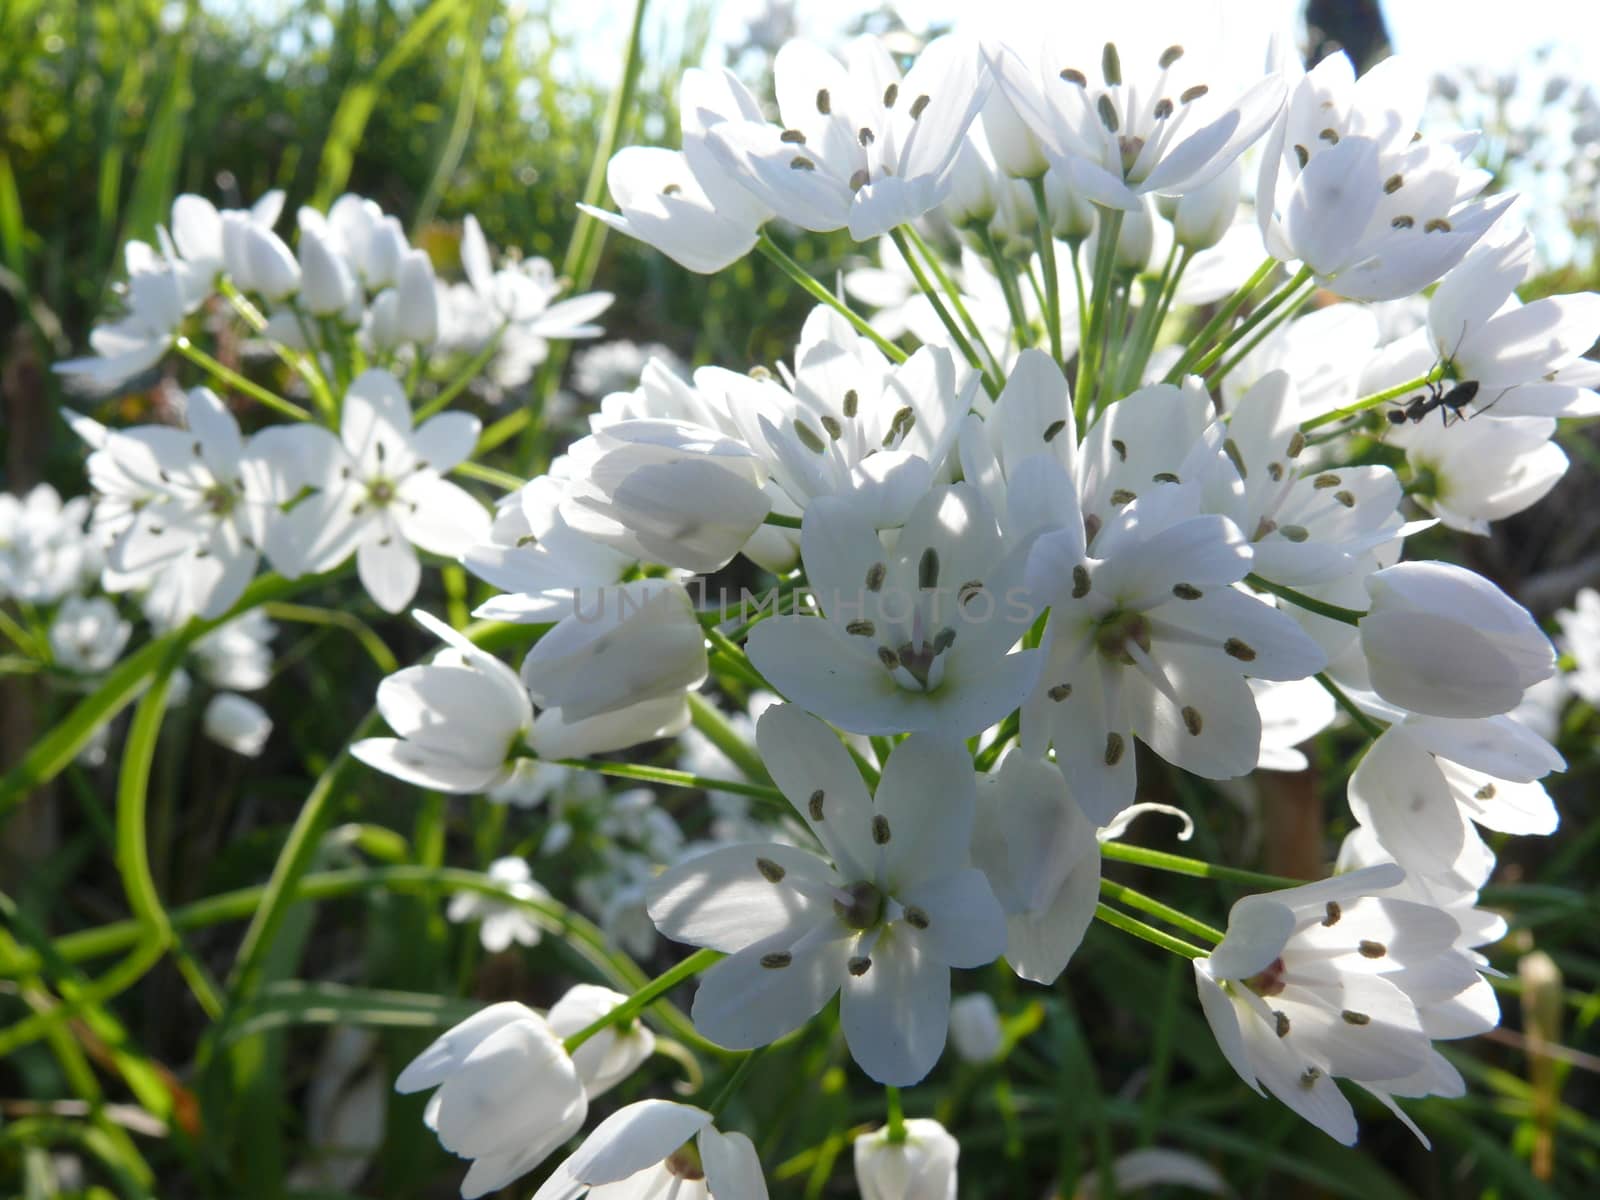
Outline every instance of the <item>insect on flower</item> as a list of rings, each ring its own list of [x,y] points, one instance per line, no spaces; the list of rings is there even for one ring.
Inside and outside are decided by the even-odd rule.
[[[1434,410],[1440,410],[1444,424],[1448,426],[1458,420],[1469,419],[1463,410],[1477,395],[1480,386],[1477,380],[1463,380],[1446,389],[1439,380],[1428,382],[1426,392],[1412,397],[1407,401],[1389,410],[1386,414],[1390,423],[1399,426],[1409,421],[1414,424],[1420,423]],[[1453,370],[1455,353],[1461,347],[1459,338],[1457,345],[1448,356],[1437,363],[1438,367]],[[1467,325],[1464,321],[1462,333],[1464,339]]]

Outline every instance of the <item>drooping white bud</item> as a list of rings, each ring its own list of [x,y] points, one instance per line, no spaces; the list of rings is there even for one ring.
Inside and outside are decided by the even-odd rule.
[[[345,261],[330,245],[325,234],[305,221],[303,209],[299,249],[299,264],[302,277],[301,294],[307,310],[315,316],[330,316],[342,313],[348,306],[355,289],[355,281]]]

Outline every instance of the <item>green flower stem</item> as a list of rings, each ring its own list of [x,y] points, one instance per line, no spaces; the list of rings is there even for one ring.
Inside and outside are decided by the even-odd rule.
[[[1001,285],[1019,348],[1025,348],[1033,345],[1033,333],[1025,313],[1015,272],[1012,265],[1004,256],[987,223],[982,221],[973,223],[972,230],[983,247]],[[1059,347],[1055,355],[1060,362]],[[1054,249],[1052,242],[1051,253],[1053,259]],[[1055,325],[1059,332],[1059,319]]]
[[[967,309],[961,294],[944,268],[939,256],[927,244],[913,224],[901,226],[908,239],[924,260],[949,299],[951,304],[966,330],[982,353],[986,364],[995,364],[999,361],[988,346],[979,327]]]
[[[1051,221],[1048,209],[1043,175],[1028,180],[1034,201],[1040,259],[1043,267],[1046,298],[1046,319],[1051,355],[1058,365],[1063,365],[1062,312],[1059,275]],[[1080,306],[1082,300],[1080,275]]]
[[[907,353],[880,335],[868,322],[832,293],[773,241],[764,229],[760,234],[756,244],[757,249],[814,299],[832,308],[847,320],[856,331],[870,340],[895,363],[907,361]]]
[[[715,1119],[720,1116],[744,1082],[751,1068],[764,1051],[765,1047],[759,1047],[743,1055],[735,1070],[706,1109]]]
[[[626,1024],[651,1003],[680,983],[705,970],[724,957],[722,953],[709,949],[701,949],[637,990],[621,1005],[564,1040],[564,1047],[570,1055],[594,1036],[609,1027]]]
[[[1206,952],[1190,943],[1172,936],[1101,902],[1097,902],[1095,913],[1096,919],[1175,954],[1191,959],[1206,957]]]
[[[1152,897],[1121,884],[1102,878],[1100,885],[1101,894],[1128,907],[1137,909],[1162,920],[1178,929],[1214,943],[1220,942],[1224,936],[1224,932]]]
[[[492,359],[498,350],[509,325],[508,321],[502,321],[485,344],[468,362],[454,380],[437,395],[418,408],[414,420],[418,423],[448,407],[479,375]]]
[[[1346,712],[1371,740],[1376,740],[1384,731],[1384,727],[1360,709],[1348,695],[1324,672],[1319,672],[1314,677],[1321,686],[1330,694],[1341,709]]]
[[[1364,611],[1347,608],[1322,601],[1293,589],[1266,579],[1254,573],[1246,575],[1246,581],[1258,590],[1271,593],[1309,612],[1357,628],[1361,620],[1368,614]]]
[[[1327,424],[1344,420],[1383,404],[1397,400],[1421,389],[1443,378],[1443,369],[1436,367],[1424,375],[1360,399],[1349,405],[1309,419],[1301,424],[1301,432],[1309,432]]]
[[[803,528],[802,517],[790,516],[773,512],[769,512],[767,516],[763,519],[763,523],[772,526],[797,530]]]
[[[1103,858],[1186,876],[1211,879],[1260,889],[1278,889],[1301,886],[1305,881],[1219,865],[1162,851],[1115,842],[1105,842],[1100,849]]]
[[[730,725],[720,710],[700,694],[691,692],[688,697],[692,724],[752,782],[770,787],[771,778],[760,757]]]
[[[705,636],[710,645],[712,657],[743,684],[753,689],[772,691],[771,685],[749,660],[744,651],[715,626],[704,629]]]
[[[352,614],[343,610],[281,602],[265,604],[263,608],[266,615],[277,620],[343,629],[356,639],[381,672],[386,675],[395,673],[399,668],[399,663],[387,645],[369,625]]]
[[[1207,372],[1207,384],[1213,388],[1218,387],[1223,379],[1263,341],[1286,322],[1294,317],[1308,300],[1316,293],[1314,285],[1302,289],[1278,312],[1228,358]]]
[[[1231,350],[1247,338],[1293,297],[1312,276],[1311,268],[1303,266],[1294,276],[1259,306],[1240,325],[1233,329],[1216,345],[1207,350],[1189,369],[1188,373],[1204,375]]]
[[[892,1086],[885,1086],[885,1098],[887,1110],[887,1142],[892,1145],[903,1144],[907,1139],[900,1089]]]
[[[1115,263],[1116,247],[1124,217],[1122,210],[1098,207],[1099,221],[1087,331],[1084,342],[1079,349],[1079,370],[1077,382],[1076,413],[1078,428],[1083,429],[1088,423],[1092,398],[1097,391],[1101,366],[1099,347],[1107,321],[1111,300],[1110,285]]]
[[[468,458],[453,468],[451,473],[490,484],[508,492],[521,488],[527,481],[519,476],[475,462]]]
[[[301,406],[274,393],[228,367],[195,345],[186,336],[178,336],[173,344],[179,353],[204,370],[219,382],[249,396],[282,415],[303,421],[311,419],[312,414]]]
[[[998,395],[999,387],[989,373],[988,367],[949,310],[928,278],[912,249],[903,225],[890,230],[891,238],[907,265],[920,289],[949,333],[956,347],[971,366],[983,375],[986,387],[992,395]]]
[[[337,407],[319,368],[309,355],[294,352],[274,339],[268,338],[268,344],[282,363],[305,380],[319,409],[331,425],[336,421]],[[218,290],[247,324],[257,333],[264,333],[268,325],[267,317],[224,275],[218,281]]]
[[[0,630],[16,647],[21,653],[31,659],[46,659],[48,647],[47,639],[39,639],[0,606]]]
[[[701,776],[675,769],[632,763],[587,759],[552,760],[562,766],[612,777],[711,791],[720,791],[750,796],[787,806],[787,801],[780,790],[773,786],[737,780],[720,779]]]
[[[1078,315],[1079,336],[1077,353],[1081,370],[1083,348],[1088,342],[1088,327],[1089,311],[1082,267],[1081,238],[1070,242],[1070,256],[1073,273]],[[1030,281],[1034,278],[1030,268],[1029,275]]]
[[[1189,347],[1169,371],[1163,382],[1177,383],[1211,342],[1233,319],[1249,298],[1266,280],[1278,264],[1276,259],[1268,257],[1189,342]]]

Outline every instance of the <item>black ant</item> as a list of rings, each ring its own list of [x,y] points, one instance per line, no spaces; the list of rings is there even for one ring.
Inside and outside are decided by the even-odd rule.
[[[1422,422],[1432,411],[1439,410],[1446,427],[1469,416],[1463,411],[1476,397],[1480,386],[1478,381],[1465,379],[1446,389],[1440,381],[1428,382],[1426,393],[1417,395],[1387,411],[1388,420],[1395,427],[1409,422],[1415,424]],[[1438,365],[1453,367],[1455,354],[1461,344],[1459,338],[1457,345]],[[1464,321],[1461,338],[1465,337],[1466,325]]]

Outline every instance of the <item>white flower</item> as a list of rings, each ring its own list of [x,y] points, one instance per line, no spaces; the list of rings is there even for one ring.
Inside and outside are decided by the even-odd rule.
[[[623,233],[649,243],[691,271],[709,275],[744,257],[755,244],[760,226],[772,216],[772,210],[750,193],[718,162],[709,144],[709,130],[722,120],[762,122],[761,107],[731,71],[686,70],[678,88],[684,151],[631,146],[616,153],[608,163],[606,184],[622,215],[583,205],[579,208]]]
[[[813,43],[798,39],[785,43],[773,61],[774,85],[782,127],[754,120],[723,120],[708,128],[709,143],[724,168],[768,208],[806,229],[821,233],[845,227],[858,242],[877,236],[937,208],[948,193],[962,137],[982,105],[991,82],[975,45],[954,35],[929,42],[903,80],[882,40],[868,34],[849,43],[842,63]]]
[[[994,1000],[988,993],[978,992],[959,997],[952,1002],[950,1016],[950,1039],[960,1057],[970,1063],[979,1064],[993,1061],[999,1056],[1003,1034]]]
[[[979,777],[978,812],[972,848],[973,861],[985,874],[1007,917],[1006,961],[1020,978],[1049,985],[1062,974],[1092,921],[1099,894],[1101,859],[1095,828],[1069,794],[1062,772],[1029,743],[1035,735],[1033,729],[1022,747],[1007,754],[998,772]]]
[[[537,946],[541,939],[541,931],[537,922],[524,907],[477,892],[462,891],[452,896],[446,910],[446,917],[455,924],[474,920],[481,921],[479,934],[482,947],[490,953],[501,953],[514,944],[526,947]],[[525,859],[515,856],[506,856],[489,863],[487,874],[490,881],[498,883],[515,898],[527,900],[548,900],[550,894],[533,879],[531,868]],[[564,1036],[577,1031],[556,1028],[557,1034]]]
[[[227,749],[246,757],[259,757],[274,726],[271,718],[259,704],[241,695],[224,691],[214,695],[207,704],[202,720],[202,728],[208,738]]]
[[[1261,716],[1262,740],[1257,769],[1292,772],[1305,771],[1309,765],[1306,755],[1296,748],[1332,724],[1338,715],[1337,705],[1330,693],[1314,678],[1291,681],[1248,680]]]
[[[590,1098],[594,1099],[630,1075],[655,1051],[655,1035],[639,1020],[633,1019],[624,1027],[613,1024],[594,1034],[573,1053],[573,1060]],[[547,1017],[552,1029],[561,1037],[570,1037],[608,1015],[628,999],[625,995],[597,985],[579,984],[567,991],[548,1012]]]
[[[195,642],[191,650],[205,679],[217,688],[238,691],[251,691],[264,687],[271,678],[273,657],[269,643],[276,633],[276,627],[260,608],[252,610],[218,627]]]
[[[1428,421],[1395,429],[1392,441],[1403,444],[1416,481],[1411,493],[1420,505],[1437,515],[1446,526],[1487,537],[1491,523],[1525,510],[1547,496],[1568,470],[1568,455],[1552,440],[1557,422],[1549,417],[1502,417],[1497,414],[1460,422]]]
[[[210,293],[225,265],[224,218],[230,215],[244,219],[269,231],[281,213],[286,193],[275,188],[262,195],[249,210],[219,210],[208,200],[195,194],[185,193],[176,197],[171,210],[172,236],[177,252],[194,280],[197,292],[192,298],[196,302]]]
[[[579,1149],[563,1162],[535,1195],[533,1200],[575,1200],[586,1195],[602,1200],[763,1200],[768,1196],[758,1157],[750,1140],[740,1133],[724,1134],[714,1128],[711,1114],[690,1106],[654,1099],[633,1103],[611,1115],[591,1132]]]
[[[159,362],[170,347],[185,313],[184,279],[172,259],[147,252],[141,258],[133,248],[143,243],[128,244],[129,276],[125,291],[126,313],[120,320],[96,326],[88,336],[93,354],[56,363],[51,370],[67,378],[69,388],[86,393],[107,393]]]
[[[1259,220],[1269,253],[1281,261],[1303,261],[1321,285],[1353,300],[1391,299],[1419,291],[1457,264],[1509,204],[1512,196],[1473,202],[1489,178],[1464,161],[1475,137],[1449,142],[1414,140],[1425,94],[1425,77],[1399,56],[1384,60],[1356,82],[1350,60],[1343,53],[1330,55],[1298,81],[1264,150],[1257,190]]]
[[[1103,825],[1134,800],[1133,734],[1174,765],[1211,779],[1246,775],[1259,760],[1260,715],[1244,677],[1293,680],[1313,674],[1327,662],[1320,648],[1284,613],[1233,586],[1250,570],[1251,550],[1231,521],[1217,515],[1198,515],[1200,483],[1188,466],[1186,482],[1156,482],[1137,499],[1112,493],[1110,517],[1087,551],[1081,522],[1040,537],[1028,565],[1028,588],[1052,609],[1044,643],[1048,661],[1023,712],[1024,743],[1042,750],[1052,741],[1072,795],[1096,825]],[[1127,458],[1135,458],[1135,442],[1128,441]]]
[[[257,293],[270,302],[278,304],[298,292],[301,281],[300,267],[289,247],[268,226],[237,210],[226,210],[221,213],[221,230],[223,261],[226,272],[240,290]]]
[[[39,483],[20,499],[10,492],[0,492],[0,596],[7,595],[35,604],[51,604],[98,578],[104,558],[99,546],[85,530],[85,522],[91,513],[92,497],[79,495],[63,503],[58,492],[47,483]]]
[[[302,278],[301,298],[307,311],[315,316],[336,316],[345,313],[354,302],[359,302],[358,284],[348,265],[323,236],[314,219],[308,222],[306,214],[320,215],[311,210],[302,210],[300,219],[299,260]]]
[[[904,1140],[898,1143],[890,1141],[888,1126],[858,1138],[854,1144],[854,1166],[862,1200],[956,1200],[959,1144],[938,1121],[926,1118],[904,1120]]]
[[[52,655],[57,665],[71,671],[92,674],[107,670],[117,662],[132,633],[132,624],[121,617],[113,603],[103,596],[88,597],[70,596],[63,601],[51,622],[48,635]]]
[[[75,431],[94,448],[86,463],[91,483],[98,495],[93,526],[110,542],[106,563],[115,576],[106,582],[110,591],[150,585],[159,578],[167,589],[163,623],[174,626],[193,614],[215,618],[232,606],[256,572],[264,529],[274,508],[268,479],[271,463],[260,442],[245,442],[231,413],[209,389],[193,388],[186,396],[188,431],[153,425],[118,431],[106,430],[86,417],[68,417]]]
[[[1380,1094],[1459,1094],[1459,1076],[1429,1087],[1436,1058],[1418,1008],[1477,986],[1480,980],[1470,958],[1454,949],[1462,931],[1450,914],[1434,905],[1384,896],[1405,877],[1394,865],[1379,865],[1281,892],[1247,897],[1233,906],[1224,942],[1193,964],[1202,1008],[1224,1055],[1241,1077],[1259,1092],[1261,1087],[1345,1145],[1355,1143],[1357,1127],[1352,1109],[1333,1081],[1336,1076],[1352,1079]]]
[[[576,531],[637,558],[704,573],[726,566],[760,526],[772,507],[763,490],[768,471],[747,447],[704,426],[669,420],[627,420],[606,426],[569,448],[572,474],[568,495],[561,504],[561,516]]]
[[[1592,588],[1584,588],[1577,593],[1573,608],[1561,610],[1555,615],[1563,634],[1563,648],[1572,655],[1576,663],[1575,669],[1566,677],[1573,691],[1591,705],[1600,705],[1600,593]]]
[[[534,741],[542,757],[569,757],[592,752],[570,748],[560,754],[542,743],[543,737],[560,737],[560,727],[577,727],[593,719],[618,722],[617,728],[633,729],[649,738],[653,719],[683,709],[686,692],[703,682],[708,668],[704,637],[687,592],[671,580],[646,579],[598,589],[589,601],[575,593],[572,612],[541,637],[524,659],[520,676],[533,700],[543,708]],[[652,720],[637,721],[641,712]]]
[[[399,738],[365,738],[351,745],[351,753],[367,765],[415,785],[453,793],[480,793],[508,777],[513,767],[516,747],[533,726],[532,706],[515,672],[441,621],[420,610],[412,613],[415,620],[448,644],[431,664],[406,668],[381,681],[376,698],[380,713]]]
[[[488,315],[486,335],[503,323],[512,342],[522,342],[516,353],[531,366],[539,365],[547,355],[546,338],[573,339],[594,337],[603,331],[591,322],[611,305],[613,298],[609,293],[592,293],[555,303],[563,285],[547,260],[540,258],[524,259],[495,270],[491,262],[487,242],[476,219],[469,215],[464,221],[461,249],[462,266],[471,287]]]
[[[489,535],[490,517],[474,497],[442,476],[471,455],[481,424],[465,413],[441,413],[414,430],[409,402],[396,377],[381,369],[370,369],[356,379],[345,394],[339,436],[308,426],[276,427],[265,432],[292,494],[302,485],[319,489],[278,518],[269,532],[268,550],[279,570],[291,576],[331,569],[355,550],[359,577],[375,601],[389,612],[398,612],[414,597],[422,571],[413,546],[453,559]]]
[[[807,580],[826,616],[777,616],[758,623],[746,643],[751,660],[781,694],[850,732],[872,734],[929,731],[952,737],[969,737],[999,720],[1018,705],[1037,679],[1040,655],[1028,650],[1008,654],[1038,613],[1021,584],[1026,545],[1008,552],[989,504],[973,484],[934,487],[916,504],[890,549],[870,521],[847,499],[828,497],[813,500],[806,512],[801,537]]]
[[[991,963],[1005,948],[1005,917],[982,873],[968,866],[975,797],[970,761],[960,744],[917,734],[900,743],[885,766],[875,797],[870,798],[852,759],[830,729],[792,705],[769,708],[758,725],[757,744],[774,779],[825,848],[826,858],[779,843],[723,847],[668,869],[650,887],[649,913],[665,936],[729,953],[702,977],[691,1014],[700,1032],[731,1049],[764,1045],[805,1023],[842,989],[841,1024],[852,1055],[869,1077],[886,1084],[908,1087],[928,1074],[944,1049],[949,1017],[949,969]]]
[[[505,1001],[482,1010],[438,1038],[404,1069],[394,1084],[397,1092],[406,1093],[437,1087],[423,1118],[447,1150],[474,1161],[462,1183],[461,1194],[468,1200],[495,1191],[534,1168],[581,1127],[587,1113],[588,1100],[573,1060],[544,1018],[521,1004]]]
[[[1121,10],[1073,12],[1071,25],[1043,33],[1033,28],[1028,39],[985,46],[999,87],[1041,142],[1053,167],[1063,172],[1068,187],[1099,205],[1137,211],[1145,194],[1181,195],[1210,182],[1267,131],[1283,104],[1285,84],[1276,73],[1237,86],[1218,56],[1216,18],[1169,5],[1156,12],[1139,9],[1136,18]]]
[[[1526,688],[1552,675],[1556,665],[1555,651],[1528,611],[1483,577],[1451,563],[1404,562],[1370,575],[1364,582],[1372,604],[1359,626],[1360,639],[1374,690],[1391,703],[1419,713],[1444,717],[1486,717],[1510,711],[1519,704]]]

